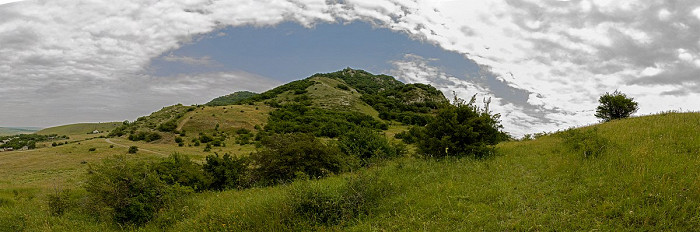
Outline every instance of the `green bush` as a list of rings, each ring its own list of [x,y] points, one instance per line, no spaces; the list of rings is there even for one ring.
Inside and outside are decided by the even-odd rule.
[[[341,225],[347,223],[361,215],[368,215],[376,208],[380,200],[390,196],[395,189],[391,184],[384,180],[381,180],[375,176],[360,175],[346,178],[342,185],[338,185],[318,184],[318,182],[309,181],[300,183],[292,186],[288,193],[288,201],[297,220],[291,220],[291,223],[300,225],[309,224],[313,227],[315,225]]]
[[[161,179],[158,173],[153,170],[144,162],[129,161],[123,156],[117,156],[113,158],[105,159],[102,164],[89,168],[87,180],[84,185],[89,203],[90,211],[100,216],[109,218],[117,223],[141,225],[153,219],[158,211],[177,201],[181,197],[189,192],[186,188],[176,185],[169,185]]]
[[[61,216],[69,209],[73,206],[73,202],[71,199],[69,190],[65,190],[59,191],[58,190],[53,193],[47,195],[47,203],[50,213],[55,216]]]
[[[211,189],[219,190],[232,189],[239,189],[248,186],[248,181],[246,180],[249,162],[247,158],[240,158],[234,157],[228,154],[224,154],[221,158],[218,154],[214,155],[210,155],[206,157],[206,161],[202,168],[212,179],[210,186]]]
[[[138,152],[138,147],[136,146],[130,146],[128,150],[129,155],[130,154],[134,154]]]
[[[361,165],[364,166],[372,162],[372,160],[391,158],[400,155],[400,151],[389,143],[385,136],[372,129],[364,128],[357,128],[346,133],[339,138],[338,142],[338,146],[343,153],[359,160]]]
[[[564,144],[573,152],[582,154],[585,158],[592,157],[596,157],[602,155],[606,151],[609,146],[609,141],[605,138],[599,135],[597,128],[591,130],[571,129],[565,131],[560,134],[564,141]]]
[[[177,127],[177,121],[175,120],[169,120],[165,122],[160,124],[157,128],[157,130],[164,132],[174,132]]]
[[[184,155],[177,153],[173,153],[167,158],[157,163],[153,166],[153,170],[158,174],[161,180],[170,185],[178,184],[178,185],[190,187],[195,191],[203,191],[208,189],[212,182],[212,178],[204,172],[201,165],[190,160],[190,158]]]
[[[419,132],[418,148],[422,154],[429,156],[436,157],[455,156],[460,157],[469,156],[479,158],[492,154],[492,149],[489,145],[494,145],[501,141],[508,140],[508,135],[500,131],[502,127],[498,119],[500,115],[496,114],[492,115],[488,110],[488,102],[483,109],[475,106],[475,94],[469,102],[456,98],[454,104],[444,107],[438,111],[438,115]]]
[[[275,135],[265,138],[262,142],[264,149],[250,155],[253,169],[253,176],[260,184],[269,185],[283,182],[287,182],[298,177],[305,176],[313,178],[318,178],[326,176],[330,174],[338,173],[344,170],[346,162],[342,154],[337,147],[327,145],[321,142],[311,135],[305,134],[286,134],[282,135]]]

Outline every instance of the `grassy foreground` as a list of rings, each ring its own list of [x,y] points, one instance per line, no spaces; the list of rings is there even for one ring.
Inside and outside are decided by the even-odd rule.
[[[547,230],[589,230],[624,231],[657,230],[692,231],[700,226],[700,113],[668,113],[611,122],[574,130],[587,136],[578,136],[573,143],[593,144],[596,154],[588,155],[584,149],[572,145],[570,133],[558,133],[530,141],[501,143],[497,147],[497,155],[483,160],[465,159],[432,160],[407,157],[398,159],[361,171],[316,181],[302,181],[282,186],[234,191],[196,193],[179,206],[161,212],[155,220],[141,228],[123,228],[146,231],[269,231],[294,230],[398,231]],[[0,189],[0,231],[105,231],[120,230],[119,226],[103,222],[74,209],[61,216],[53,216],[48,212],[45,195],[53,190],[42,183],[34,187]],[[36,155],[35,165],[51,165],[52,157]],[[12,182],[11,172],[0,172],[5,181]],[[51,179],[53,174],[47,172],[43,178]],[[371,190],[354,194],[359,189]]]

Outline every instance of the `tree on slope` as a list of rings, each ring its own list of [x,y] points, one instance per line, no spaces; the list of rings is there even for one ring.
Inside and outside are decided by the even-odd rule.
[[[418,147],[423,154],[435,157],[456,156],[460,157],[469,156],[477,158],[485,157],[493,152],[490,146],[502,141],[507,140],[508,135],[500,130],[502,127],[499,121],[500,115],[489,112],[488,105],[488,101],[483,109],[475,105],[476,95],[468,102],[455,97],[454,103],[444,107],[438,111],[437,116],[420,131]]]
[[[599,105],[596,110],[595,116],[605,121],[605,122],[617,119],[627,118],[638,110],[638,104],[633,98],[629,98],[624,94],[616,90],[612,94],[607,92],[599,98]]]

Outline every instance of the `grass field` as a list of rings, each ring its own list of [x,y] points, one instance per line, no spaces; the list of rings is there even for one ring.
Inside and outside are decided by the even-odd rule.
[[[666,113],[611,122],[544,136],[532,141],[506,142],[498,145],[496,155],[486,159],[449,159],[439,160],[404,157],[360,171],[315,181],[303,181],[281,186],[194,194],[186,201],[187,205],[163,211],[160,217],[138,230],[147,231],[274,231],[286,230],[403,231],[472,231],[549,230],[656,231],[660,230],[693,231],[700,227],[700,113]],[[112,147],[103,139],[93,139],[54,148],[46,148],[25,152],[0,152],[0,224],[0,230],[53,231],[118,231],[120,227],[83,215],[77,209],[62,216],[51,216],[48,212],[44,195],[51,192],[56,184],[78,191],[86,166],[110,155],[126,153],[126,148]],[[315,223],[299,216],[294,210],[295,203],[291,197],[303,186],[328,194],[339,194],[348,181],[359,176],[371,180],[360,183],[370,187],[380,184],[390,189],[379,201],[364,205],[366,212],[331,223]],[[116,143],[132,145],[166,154],[176,151],[198,157],[205,155],[196,147],[179,148],[170,144],[150,144],[119,139],[111,139]],[[131,158],[150,159],[160,155],[140,152]],[[585,154],[591,143],[598,153],[594,156]],[[403,128],[396,127],[389,131],[395,133]],[[97,151],[89,152],[89,147],[95,147]],[[572,146],[580,142],[586,146]]]
[[[40,130],[40,128],[30,127],[0,127],[0,136],[4,136],[22,134],[30,134]]]
[[[102,132],[106,131],[110,131],[120,125],[121,125],[121,122],[107,122],[103,123],[82,123],[66,125],[48,128],[37,131],[36,134],[45,135],[53,134],[64,135],[75,135],[91,133],[95,130]]]

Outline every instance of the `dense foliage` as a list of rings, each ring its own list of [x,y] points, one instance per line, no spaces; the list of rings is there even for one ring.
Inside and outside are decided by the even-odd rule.
[[[487,104],[483,109],[475,105],[475,96],[468,102],[456,98],[454,104],[441,108],[433,120],[424,127],[414,130],[417,134],[417,145],[421,153],[428,156],[437,157],[453,156],[462,157],[466,156],[479,158],[484,157],[492,153],[491,145],[494,145],[501,141],[506,141],[509,136],[500,130],[502,127],[498,119],[500,115],[489,113]]]
[[[277,110],[270,113],[270,117],[268,123],[265,127],[266,131],[277,133],[309,133],[321,137],[327,137],[334,138],[357,127],[364,127],[380,129],[386,129],[388,126],[370,116],[361,113],[353,112],[335,111],[324,109],[308,107],[300,104],[288,104]]]
[[[247,91],[239,91],[231,94],[219,97],[216,98],[205,104],[205,105],[210,106],[222,106],[233,105],[239,103],[239,102],[255,96],[259,94]]]
[[[113,159],[105,159],[103,163],[90,168],[88,174],[88,178],[84,186],[89,198],[89,207],[93,208],[92,212],[99,214],[103,217],[111,218],[118,223],[142,224],[154,218],[155,214],[177,198],[188,192],[188,190],[177,185],[170,185],[161,179],[159,174],[151,168],[147,163],[130,161],[122,156],[118,156]]]
[[[402,148],[390,144],[384,135],[372,129],[359,127],[352,130],[339,137],[338,146],[343,153],[349,156],[348,160],[360,163],[352,166],[365,166],[375,160],[397,157],[405,152]]]
[[[375,94],[381,91],[401,86],[404,84],[390,76],[384,75],[374,75],[363,70],[355,70],[348,68],[337,72],[322,74],[316,74],[311,77],[323,76],[342,80],[349,85],[358,91],[363,94]]]
[[[596,111],[595,116],[605,121],[617,119],[627,118],[638,110],[638,104],[633,98],[629,98],[624,94],[616,90],[616,91],[612,93],[607,93],[600,97],[599,100],[600,105],[597,107]]]
[[[240,104],[251,104],[255,102],[262,101],[274,98],[283,93],[288,91],[292,91],[292,93],[296,95],[303,94],[307,92],[307,88],[315,84],[315,82],[309,80],[303,79],[305,80],[300,80],[294,81],[265,92],[248,98],[237,102]]]
[[[449,103],[440,91],[429,85],[421,84],[408,84],[392,89],[388,89],[375,94],[364,94],[361,99],[378,111],[380,119],[399,121],[406,124],[415,125],[426,125],[431,118],[431,114],[437,109]]]
[[[335,146],[328,146],[309,134],[285,134],[268,137],[263,140],[265,148],[259,152],[253,153],[250,157],[253,169],[252,172],[258,183],[266,185],[289,181],[296,178],[319,178],[332,174],[341,172],[345,166],[345,160],[342,153]]]

